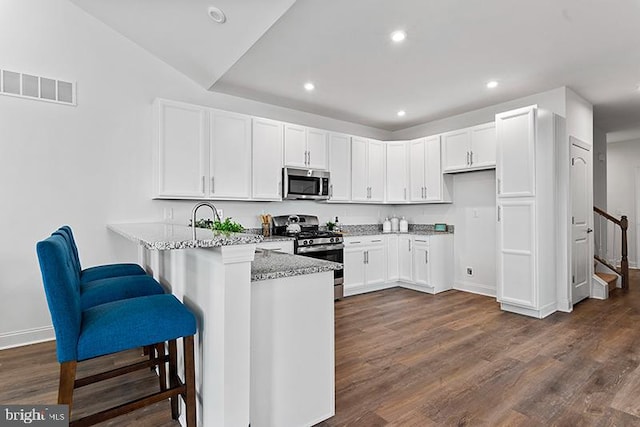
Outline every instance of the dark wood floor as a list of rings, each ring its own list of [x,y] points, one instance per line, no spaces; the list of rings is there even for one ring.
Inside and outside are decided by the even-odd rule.
[[[336,304],[336,415],[320,426],[493,426],[497,425],[620,426],[640,425],[640,274],[634,270],[629,293],[616,291],[608,301],[587,300],[577,305],[572,314],[556,313],[541,321],[501,312],[495,299],[454,291],[433,296],[397,288],[344,299]],[[0,403],[54,403],[56,398],[58,368],[53,342],[0,351]],[[127,398],[155,391],[157,379],[149,370],[143,370],[129,376],[79,390],[76,397],[78,414],[95,411]],[[171,418],[168,402],[163,402],[103,424],[113,426],[178,426]],[[117,357],[107,357],[81,364],[81,375],[103,368],[127,363],[141,356],[134,350]]]

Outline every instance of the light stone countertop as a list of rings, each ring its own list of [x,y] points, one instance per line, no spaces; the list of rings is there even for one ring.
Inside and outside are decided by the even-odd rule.
[[[283,278],[318,273],[327,271],[342,270],[343,264],[303,256],[295,255],[269,250],[258,249],[255,254],[255,258],[251,266],[251,282]]]
[[[264,238],[260,235],[254,234],[214,232],[208,229],[196,229],[196,241],[193,240],[191,227],[182,225],[161,223],[130,223],[126,224],[110,224],[106,227],[112,231],[151,250],[167,250],[193,248],[208,248],[235,245],[253,244],[261,242]]]

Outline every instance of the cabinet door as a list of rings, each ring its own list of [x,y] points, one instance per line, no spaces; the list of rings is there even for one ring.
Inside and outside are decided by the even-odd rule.
[[[407,235],[400,235],[398,239],[398,254],[399,276],[400,281],[411,283],[413,280],[412,276],[413,252],[413,240],[411,236]]]
[[[252,187],[252,196],[255,199],[272,200],[281,200],[282,180],[282,151],[283,125],[279,122],[263,119],[253,119],[253,141],[252,168],[253,172]]]
[[[284,125],[284,137],[285,157],[284,162],[285,166],[298,167],[307,167],[306,129],[305,127],[289,124]]]
[[[157,172],[157,196],[162,197],[202,198],[206,196],[205,185],[209,175],[207,158],[209,142],[208,128],[208,111],[204,108],[181,103],[159,100],[157,104],[158,111]]]
[[[355,246],[351,246],[347,244],[344,250],[344,284],[345,288],[349,288],[363,286],[365,285],[365,253],[363,248],[361,245]]]
[[[413,258],[413,280],[417,285],[430,286],[430,279],[429,274],[430,270],[429,265],[429,248],[427,240],[414,239]]]
[[[487,124],[476,126],[471,129],[470,165],[473,168],[491,168],[496,166],[496,138],[495,121]]]
[[[394,142],[392,143],[386,143],[386,193],[387,195],[386,200],[389,202],[403,202],[408,201],[407,186],[408,177],[407,172],[407,143],[403,142]]]
[[[387,239],[387,281],[399,281],[399,262],[398,241],[399,243],[398,235],[388,235],[386,239]]]
[[[443,172],[458,171],[463,170],[468,168],[469,159],[470,133],[468,129],[464,129],[458,131],[447,133],[442,136],[443,156],[442,154],[443,168]]]
[[[425,138],[410,141],[409,155],[410,159],[409,163],[410,175],[410,201],[422,201],[424,198],[425,176]]]
[[[329,160],[330,174],[330,187],[329,192],[330,196],[330,200],[339,201],[349,201],[351,197],[351,139],[348,135],[332,134],[329,137],[329,148],[330,156]]]
[[[497,156],[496,173],[498,197],[526,197],[535,196],[535,107],[527,107],[496,115]]]
[[[368,285],[372,285],[386,282],[387,270],[387,263],[386,250],[382,237],[379,243],[375,240],[373,245],[369,246],[365,249],[366,253],[366,282]]]
[[[439,201],[443,199],[442,190],[442,181],[443,179],[441,167],[441,152],[440,137],[438,136],[426,138],[425,145],[425,199],[429,201]]]
[[[367,161],[367,146],[368,142],[366,139],[353,137],[352,139],[351,150],[351,165],[352,200],[357,201],[368,201]]]
[[[209,197],[214,198],[237,199],[249,199],[251,191],[251,117],[243,115],[219,111],[210,111],[210,166]]]
[[[536,231],[535,216],[535,201],[530,200],[505,200],[498,203],[498,266],[497,270],[498,292],[498,301],[509,303],[529,308],[537,309],[537,290],[535,276],[535,235]]]
[[[313,169],[324,170],[328,169],[327,155],[328,150],[327,145],[328,136],[327,132],[315,129],[307,129],[307,166]]]
[[[370,188],[370,194],[369,201],[384,202],[384,197],[385,177],[384,172],[385,168],[384,143],[377,141],[370,140],[368,144],[368,184]]]

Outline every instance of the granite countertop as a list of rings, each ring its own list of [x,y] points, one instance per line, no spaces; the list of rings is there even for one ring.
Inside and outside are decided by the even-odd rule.
[[[273,236],[265,237],[263,238],[263,242],[268,242],[287,241],[292,241],[296,240],[295,238],[290,236],[286,236],[272,235]]]
[[[254,260],[251,265],[251,282],[283,278],[343,269],[343,264],[303,256],[288,254],[275,251],[258,249],[256,251]]]
[[[389,232],[385,233],[380,230],[358,230],[360,231],[346,232],[342,233],[344,238],[345,237],[370,236],[373,235],[444,235],[453,234],[450,232],[444,232],[429,230],[414,230],[407,232]]]
[[[264,238],[260,235],[240,233],[225,233],[219,232],[215,233],[208,229],[196,229],[197,240],[193,240],[191,227],[181,225],[161,223],[131,223],[127,224],[110,224],[106,227],[112,231],[151,250],[165,250],[195,248],[208,248],[235,245],[253,244],[261,242]]]

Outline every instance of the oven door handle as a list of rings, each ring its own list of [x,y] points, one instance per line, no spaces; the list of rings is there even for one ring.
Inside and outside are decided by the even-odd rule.
[[[345,246],[342,244],[332,244],[328,245],[322,245],[306,247],[298,247],[296,253],[299,254],[319,252],[327,251],[331,251],[342,250]]]

